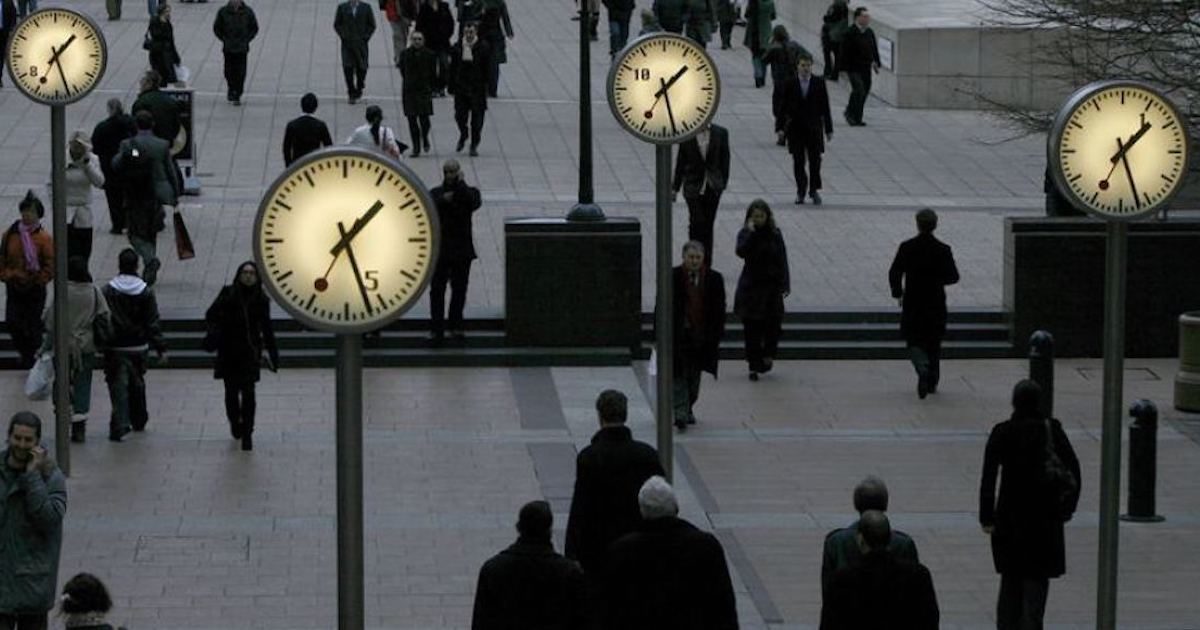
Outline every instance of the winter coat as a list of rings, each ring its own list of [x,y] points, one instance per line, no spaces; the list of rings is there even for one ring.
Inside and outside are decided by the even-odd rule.
[[[744,44],[754,56],[759,56],[770,46],[772,33],[772,24],[776,17],[776,12],[773,0],[748,0],[744,16],[747,23],[744,39]]]
[[[454,32],[454,19],[448,3],[443,0],[437,0],[435,7],[422,2],[418,15],[415,29],[425,35],[427,47],[435,51],[449,51],[451,43]]]
[[[57,600],[56,588],[62,538],[62,523],[67,507],[66,478],[53,461],[46,458],[38,470],[27,472],[10,468],[7,463],[9,450],[0,451],[0,490],[4,494],[0,506],[0,576],[0,615],[23,613],[41,614],[51,610]]]
[[[587,607],[583,571],[578,563],[555,552],[551,542],[521,537],[513,544],[486,562],[480,570],[475,596],[471,630],[587,630]]]
[[[93,218],[91,208],[92,188],[102,188],[105,184],[105,177],[101,170],[98,157],[89,152],[80,160],[68,160],[65,171],[65,201],[68,213],[68,222],[72,227],[80,229],[93,229]]]
[[[120,186],[119,182],[113,181],[111,162],[119,150],[120,143],[124,140],[132,137],[137,133],[133,118],[129,114],[122,113],[107,118],[96,125],[91,136],[93,151],[98,159],[101,170],[106,180],[105,187],[112,186]]]
[[[880,64],[877,41],[875,34],[869,27],[864,30],[855,25],[851,25],[844,34],[838,59],[839,70],[849,72],[859,72],[863,73],[872,72],[873,66]]]
[[[1040,418],[1015,418],[996,424],[990,433],[985,450],[980,489],[979,520],[982,526],[992,526],[991,543],[995,569],[998,573],[1018,577],[1041,578],[1059,577],[1065,573],[1065,547],[1063,523],[1053,502],[1044,490],[1043,467],[1046,457],[1046,422]],[[1050,418],[1055,452],[1077,481],[1081,479],[1078,459],[1059,421]],[[998,501],[995,491],[998,472],[1001,477]],[[1077,492],[1072,499],[1072,506],[1079,500]]]
[[[599,578],[607,547],[619,537],[635,530],[641,521],[637,495],[646,480],[663,472],[656,450],[647,444],[634,440],[630,429],[624,426],[602,427],[593,437],[590,444],[579,453],[576,460],[576,475],[565,539],[565,556],[579,562],[590,579]]]
[[[114,351],[143,352],[150,348],[160,353],[166,351],[166,345],[161,330],[160,317],[154,292],[140,277],[129,275],[118,275],[102,288],[102,292],[109,306],[112,331],[112,339],[109,345]]]
[[[447,88],[448,92],[456,97],[456,101],[462,99],[468,100],[472,108],[483,110],[488,109],[486,104],[491,50],[489,45],[480,38],[471,49],[472,58],[469,62],[463,59],[463,47],[466,43],[461,40],[455,43],[451,50],[449,77]]]
[[[23,247],[17,220],[4,232],[0,249],[0,281],[24,289],[31,288],[36,285],[46,286],[53,278],[55,257],[53,241],[49,233],[40,226],[31,233],[31,238],[37,251],[39,267],[38,271],[32,272],[26,269]]]
[[[85,354],[95,353],[97,349],[94,337],[93,322],[98,318],[110,318],[110,311],[107,302],[100,289],[91,283],[84,282],[68,281],[68,321],[73,351]],[[42,314],[47,347],[51,347],[54,339],[54,296],[51,291]]]
[[[743,227],[737,235],[736,254],[745,261],[735,292],[734,312],[743,320],[760,320],[783,312],[784,293],[790,293],[790,275],[785,244],[780,230],[763,227],[753,230]]]
[[[711,268],[703,271],[703,316],[705,329],[694,336],[685,330],[687,299],[687,274],[681,265],[673,268],[674,326],[674,367],[678,373],[682,365],[696,364],[703,370],[717,377],[719,362],[719,346],[724,333],[727,303],[723,275]],[[698,346],[694,337],[698,337]]]
[[[149,65],[161,76],[163,84],[171,84],[177,81],[174,67],[182,62],[176,46],[174,36],[173,26],[169,20],[163,20],[156,17],[151,20],[148,30],[150,40],[149,57]]]
[[[349,1],[339,3],[335,14],[334,29],[341,41],[342,67],[347,68],[360,67],[366,69],[369,65],[369,54],[368,43],[376,28],[375,20],[372,8],[366,1],[361,0],[355,10]]]
[[[169,145],[176,139],[182,126],[179,101],[161,90],[155,89],[140,93],[130,110],[134,116],[140,111],[148,111],[154,119],[153,132],[155,136],[166,141]]]
[[[433,115],[433,87],[437,72],[437,62],[435,53],[427,47],[418,48],[411,46],[400,53],[399,67],[402,77],[402,96],[403,112],[405,116],[426,116]]]
[[[604,630],[735,630],[739,627],[734,593],[723,548],[716,537],[677,517],[664,517],[642,522],[637,530],[619,539],[608,548],[608,561],[604,570],[603,587]]]
[[[273,366],[279,366],[279,355],[270,314],[269,300],[259,284],[253,287],[244,287],[235,276],[233,284],[223,287],[205,314],[207,332],[204,343],[205,350],[217,352],[214,370],[214,378],[237,384],[255,383],[260,380],[262,354],[265,350]]]
[[[481,198],[480,191],[459,179],[456,183],[437,186],[431,192],[438,213],[441,235],[438,257],[438,264],[469,261],[476,258],[477,254],[473,244],[473,232],[472,219],[473,213],[481,207]],[[444,197],[447,192],[453,192],[452,201],[446,201]]]
[[[770,66],[771,77],[774,84],[781,84],[797,76],[797,63],[801,56],[810,54],[803,46],[792,38],[783,43],[772,41],[762,56],[764,62]]]
[[[505,0],[485,0],[478,33],[481,40],[485,41],[489,44],[493,62],[502,64],[507,62],[506,47],[506,39],[514,36],[508,9]]]
[[[822,38],[835,45],[840,45],[849,27],[849,8],[847,0],[833,0],[822,19]]]
[[[838,570],[858,564],[862,560],[863,555],[856,539],[858,528],[858,520],[847,527],[833,530],[827,534],[823,547],[823,560],[821,572],[822,593],[826,592],[834,575]],[[919,563],[919,555],[914,541],[906,533],[893,529],[886,552],[898,561],[914,564]]]
[[[922,345],[933,340],[940,340],[945,334],[947,319],[946,297],[944,287],[958,282],[959,276],[950,247],[936,239],[931,233],[919,235],[903,242],[899,247],[889,271],[889,281],[893,298],[903,298],[901,321],[901,332],[908,345]]]
[[[243,3],[239,9],[227,4],[219,9],[213,25],[213,34],[223,43],[223,52],[236,54],[248,52],[250,43],[258,35],[259,27],[254,11],[247,5]]]
[[[735,22],[736,15],[733,0],[716,0],[715,7],[718,22],[724,24]]]
[[[938,630],[940,615],[931,576],[928,570],[920,564],[900,561],[887,552],[868,554],[860,563],[841,569],[834,574],[823,598],[820,630],[857,630],[894,628],[908,630]]]

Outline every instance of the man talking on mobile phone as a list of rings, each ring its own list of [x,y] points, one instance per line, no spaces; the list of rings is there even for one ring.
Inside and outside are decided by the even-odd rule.
[[[5,567],[0,573],[0,630],[45,630],[48,626],[48,613],[54,605],[62,536],[62,523],[67,505],[65,476],[47,454],[40,442],[42,430],[40,417],[24,410],[11,418],[7,434],[7,448],[0,453],[0,498],[0,567]]]

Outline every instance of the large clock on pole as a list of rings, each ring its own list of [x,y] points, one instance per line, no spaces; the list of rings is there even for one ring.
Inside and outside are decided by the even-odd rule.
[[[377,329],[403,314],[420,297],[432,276],[440,236],[435,206],[421,180],[409,168],[376,152],[354,147],[338,147],[315,152],[296,162],[269,187],[259,207],[254,230],[254,255],[263,272],[264,286],[276,301],[296,319],[313,328],[341,334],[359,333]]]
[[[48,105],[66,105],[80,100],[97,86],[106,69],[107,53],[106,44],[101,30],[92,19],[80,13],[65,8],[47,8],[32,13],[16,25],[9,37],[6,56],[8,73],[19,90],[35,101]]]
[[[634,40],[616,55],[610,69],[607,82],[608,100],[614,116],[632,134],[647,142],[663,145],[676,144],[694,135],[714,118],[720,99],[720,82],[717,68],[703,47],[691,39],[673,33],[653,33]]]

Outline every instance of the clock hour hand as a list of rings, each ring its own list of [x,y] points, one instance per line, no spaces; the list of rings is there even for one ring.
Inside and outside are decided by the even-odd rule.
[[[1137,132],[1127,142],[1110,158],[1110,162],[1115,165],[1118,161],[1122,159],[1132,146],[1141,139],[1144,135],[1152,126],[1149,122],[1144,122]]]
[[[59,48],[55,49],[52,47],[53,54],[48,62],[48,65],[52,65],[59,62],[59,57],[73,42],[76,38],[76,35],[72,34]]]
[[[373,313],[373,308],[369,298],[368,291],[363,280],[362,275],[351,245],[348,239],[352,237],[350,233],[347,233],[342,222],[338,222],[338,229],[345,243],[345,249],[357,284],[366,309],[368,313]]]
[[[360,218],[355,220],[349,232],[343,233],[341,238],[335,246],[330,250],[330,254],[336,258],[343,249],[347,247],[352,239],[356,237],[361,230],[372,220],[383,207],[383,203],[377,200],[365,214]]]
[[[660,83],[662,86],[659,91],[655,94],[656,98],[665,95],[668,90],[672,87],[679,78],[689,70],[689,66],[685,65],[669,79],[664,83],[660,77]]]

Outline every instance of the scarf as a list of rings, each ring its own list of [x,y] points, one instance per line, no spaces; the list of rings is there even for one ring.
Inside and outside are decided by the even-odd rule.
[[[32,238],[32,233],[41,228],[40,223],[36,223],[32,225],[26,225],[23,221],[19,221],[17,225],[22,246],[26,270],[30,272],[36,272],[40,271],[37,248]]]
[[[105,613],[101,612],[91,612],[87,613],[68,613],[63,615],[64,619],[65,628],[93,627],[105,624]]]

